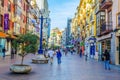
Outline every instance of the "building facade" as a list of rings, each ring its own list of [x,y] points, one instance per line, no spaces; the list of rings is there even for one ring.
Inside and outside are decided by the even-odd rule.
[[[37,24],[39,23],[37,19],[39,19],[36,17],[39,17],[39,8],[37,8],[36,1],[34,0],[0,0],[0,56],[3,56],[2,50],[5,46],[6,51],[5,55],[11,55],[12,41],[16,38],[21,34],[25,34],[26,32],[30,32],[39,36],[39,30],[40,32],[39,28],[40,29],[38,25]]]
[[[119,26],[120,20],[120,1],[118,0],[81,0],[79,5],[77,9],[77,14],[76,12],[75,16],[72,21],[72,28],[74,27],[73,31],[75,31],[75,26],[80,25],[80,36],[81,36],[83,41],[85,41],[85,47],[89,47],[88,50],[89,53],[91,54],[93,50],[92,51],[89,49],[94,49],[90,47],[94,45],[95,45],[95,52],[98,51],[100,59],[102,60],[102,55],[104,54],[104,50],[107,49],[109,52],[111,56],[111,59],[112,63],[117,65],[120,64],[120,36],[119,38],[120,34]],[[91,41],[94,40],[95,38],[95,41]],[[95,44],[90,44],[93,43]]]

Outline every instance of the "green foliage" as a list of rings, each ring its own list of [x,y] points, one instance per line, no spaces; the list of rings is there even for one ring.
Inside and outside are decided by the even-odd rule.
[[[15,38],[12,42],[12,47],[16,49],[18,48],[19,44],[18,45],[18,40],[16,39]]]
[[[84,42],[80,42],[80,46],[84,46]]]
[[[13,41],[13,47],[15,47],[20,48],[21,52],[19,55],[22,57],[22,60],[25,58],[23,57],[30,53],[35,53],[37,51],[38,47],[38,37],[36,35],[29,33],[25,33],[27,34],[21,34],[18,38]],[[23,64],[23,61],[20,63]]]

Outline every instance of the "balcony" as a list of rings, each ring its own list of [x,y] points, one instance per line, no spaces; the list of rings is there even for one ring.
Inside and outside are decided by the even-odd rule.
[[[112,0],[101,0],[101,6],[100,4],[101,9],[107,9],[112,6]]]
[[[109,33],[112,31],[112,22],[104,22],[101,26],[101,35]]]

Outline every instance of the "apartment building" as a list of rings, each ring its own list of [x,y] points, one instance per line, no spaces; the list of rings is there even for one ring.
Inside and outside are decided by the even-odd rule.
[[[5,55],[10,55],[11,53],[12,43],[13,39],[15,39],[18,35],[23,34],[24,34],[29,31],[30,32],[31,32],[35,33],[37,29],[38,33],[36,34],[39,34],[39,27],[37,28],[35,24],[37,23],[37,21],[36,17],[38,17],[35,12],[37,11],[37,15],[39,11],[32,6],[31,4],[31,0],[0,0],[0,56],[2,56],[3,55],[2,50],[5,46],[6,51]],[[34,9],[36,10],[33,10]]]

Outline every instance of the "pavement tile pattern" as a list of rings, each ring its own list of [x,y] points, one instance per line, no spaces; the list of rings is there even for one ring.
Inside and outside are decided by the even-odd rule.
[[[54,59],[54,63],[51,65],[50,63],[46,64],[34,64],[30,62],[32,62],[31,59],[32,57],[33,59],[34,55],[30,55],[26,56],[24,63],[28,64],[32,66],[32,70],[31,73],[27,74],[15,74],[10,72],[9,67],[11,64],[16,63],[20,63],[19,61],[21,58],[17,56],[16,57],[16,58],[11,60],[8,56],[4,61],[1,57],[0,60],[0,80],[120,80],[120,68],[117,68],[113,66],[111,66],[111,70],[105,70],[104,67],[104,63],[100,61],[97,61],[92,59],[88,59],[88,61],[85,61],[84,57],[80,58],[79,55],[75,54],[75,55],[68,54],[67,56],[62,55],[62,62],[61,64],[57,64],[57,60],[55,55]]]

